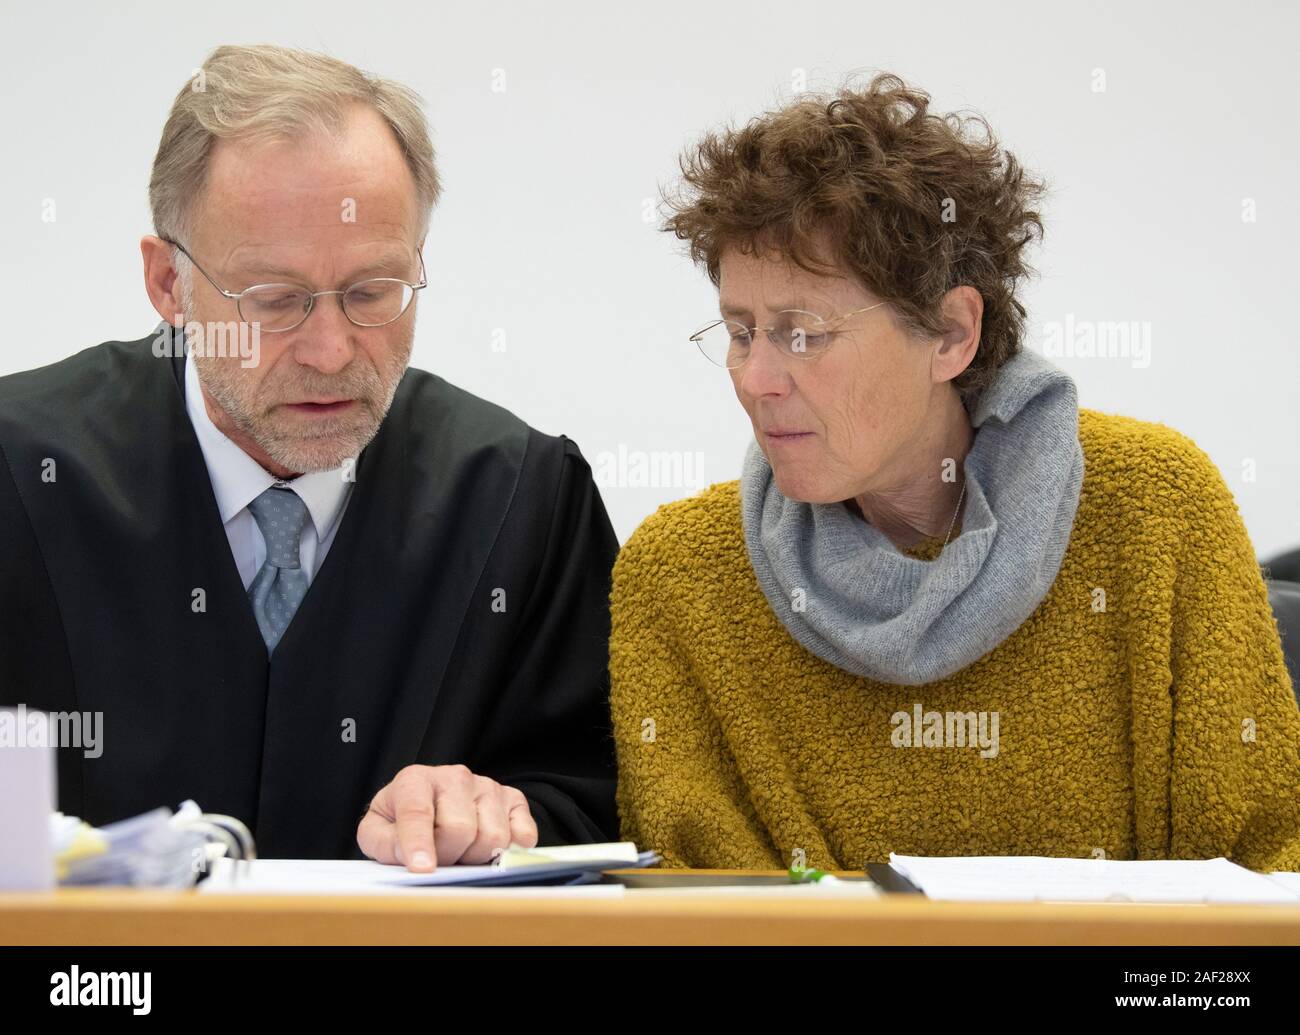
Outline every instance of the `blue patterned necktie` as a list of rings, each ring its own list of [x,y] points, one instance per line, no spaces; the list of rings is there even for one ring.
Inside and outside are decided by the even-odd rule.
[[[310,579],[300,565],[300,538],[309,516],[305,503],[292,489],[273,485],[248,504],[265,541],[266,559],[247,590],[254,614],[269,652],[273,651],[306,594]]]

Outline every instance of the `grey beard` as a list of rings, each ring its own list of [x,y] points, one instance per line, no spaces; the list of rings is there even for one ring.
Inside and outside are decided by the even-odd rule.
[[[233,379],[226,377],[227,368],[207,364],[191,354],[190,361],[196,362],[201,386],[221,408],[236,429],[251,440],[276,464],[289,470],[303,474],[337,469],[349,459],[354,458],[373,440],[389,410],[412,351],[414,335],[414,313],[409,335],[400,353],[400,364],[387,378],[376,370],[374,379],[367,378],[363,386],[349,386],[364,389],[368,399],[357,402],[367,410],[365,422],[348,426],[343,431],[316,436],[287,438],[276,433],[254,416]],[[186,304],[185,319],[187,324],[193,320],[192,305]],[[327,452],[320,452],[330,442],[337,443]],[[188,295],[188,286],[183,280],[182,295]],[[382,393],[382,398],[375,399],[376,388]]]

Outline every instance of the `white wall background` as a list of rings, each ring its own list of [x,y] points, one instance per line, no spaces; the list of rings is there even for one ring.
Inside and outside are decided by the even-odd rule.
[[[411,85],[426,98],[446,187],[425,252],[432,287],[422,297],[414,363],[505,405],[542,430],[573,436],[596,467],[605,453],[703,453],[702,484],[734,478],[750,431],[722,370],[708,366],[685,338],[717,305],[712,288],[643,212],[673,175],[678,150],[705,127],[754,114],[787,99],[799,74],[821,88],[854,71],[891,70],[932,93],[938,111],[967,106],[983,113],[1014,154],[1053,183],[1038,279],[1026,292],[1034,348],[1049,321],[1136,321],[1150,326],[1150,365],[1124,358],[1058,358],[1078,381],[1082,405],[1167,423],[1191,435],[1217,462],[1235,493],[1261,556],[1300,543],[1300,346],[1293,332],[1300,153],[1296,124],[1300,15],[1291,3],[1078,4],[933,2],[903,6],[843,0],[798,3],[661,1],[617,8],[605,3],[248,3],[26,4],[3,0],[0,65],[5,157],[0,169],[0,277],[5,305],[0,374],[43,364],[105,339],[142,337],[157,321],[143,291],[137,240],[150,230],[146,201],[148,171],[171,98],[215,44],[270,42],[321,50]],[[603,493],[621,539],[661,503],[693,492],[694,484],[644,487],[607,484]],[[1254,199],[1256,222],[1243,221],[1243,199]],[[55,199],[55,221],[42,221],[44,199]],[[494,70],[504,70],[506,90],[493,92]],[[1094,91],[1095,69],[1105,70],[1105,92]],[[504,331],[505,352],[492,351],[495,332]]]

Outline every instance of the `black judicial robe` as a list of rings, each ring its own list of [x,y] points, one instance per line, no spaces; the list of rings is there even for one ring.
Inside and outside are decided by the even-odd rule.
[[[423,371],[407,370],[379,432],[357,461],[353,491],[332,544],[298,611],[269,660],[236,567],[183,398],[183,357],[156,358],[153,333],[136,342],[107,342],[46,367],[0,379],[0,704],[102,714],[101,757],[59,748],[59,809],[98,825],[192,797],[203,809],[244,819],[264,857],[358,858],[354,831],[369,799],[406,764],[462,764],[526,794],[543,844],[601,841],[617,837],[607,679],[608,589],[617,542],[587,463],[572,440],[541,434],[508,412]]]

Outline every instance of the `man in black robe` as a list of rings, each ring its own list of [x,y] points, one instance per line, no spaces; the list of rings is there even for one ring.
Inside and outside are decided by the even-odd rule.
[[[364,854],[424,871],[440,864],[486,861],[508,844],[593,842],[617,836],[606,674],[608,577],[618,545],[587,464],[572,441],[539,433],[503,409],[408,365],[417,294],[426,281],[420,250],[438,186],[423,120],[410,94],[331,59],[272,47],[220,47],[204,65],[205,90],[182,89],[163,134],[150,189],[157,234],[141,241],[147,293],[165,324],[137,341],[103,343],[52,365],[0,380],[0,704],[103,716],[97,757],[72,745],[59,747],[59,808],[99,824],[186,799],[247,822],[263,856],[322,858]]]

